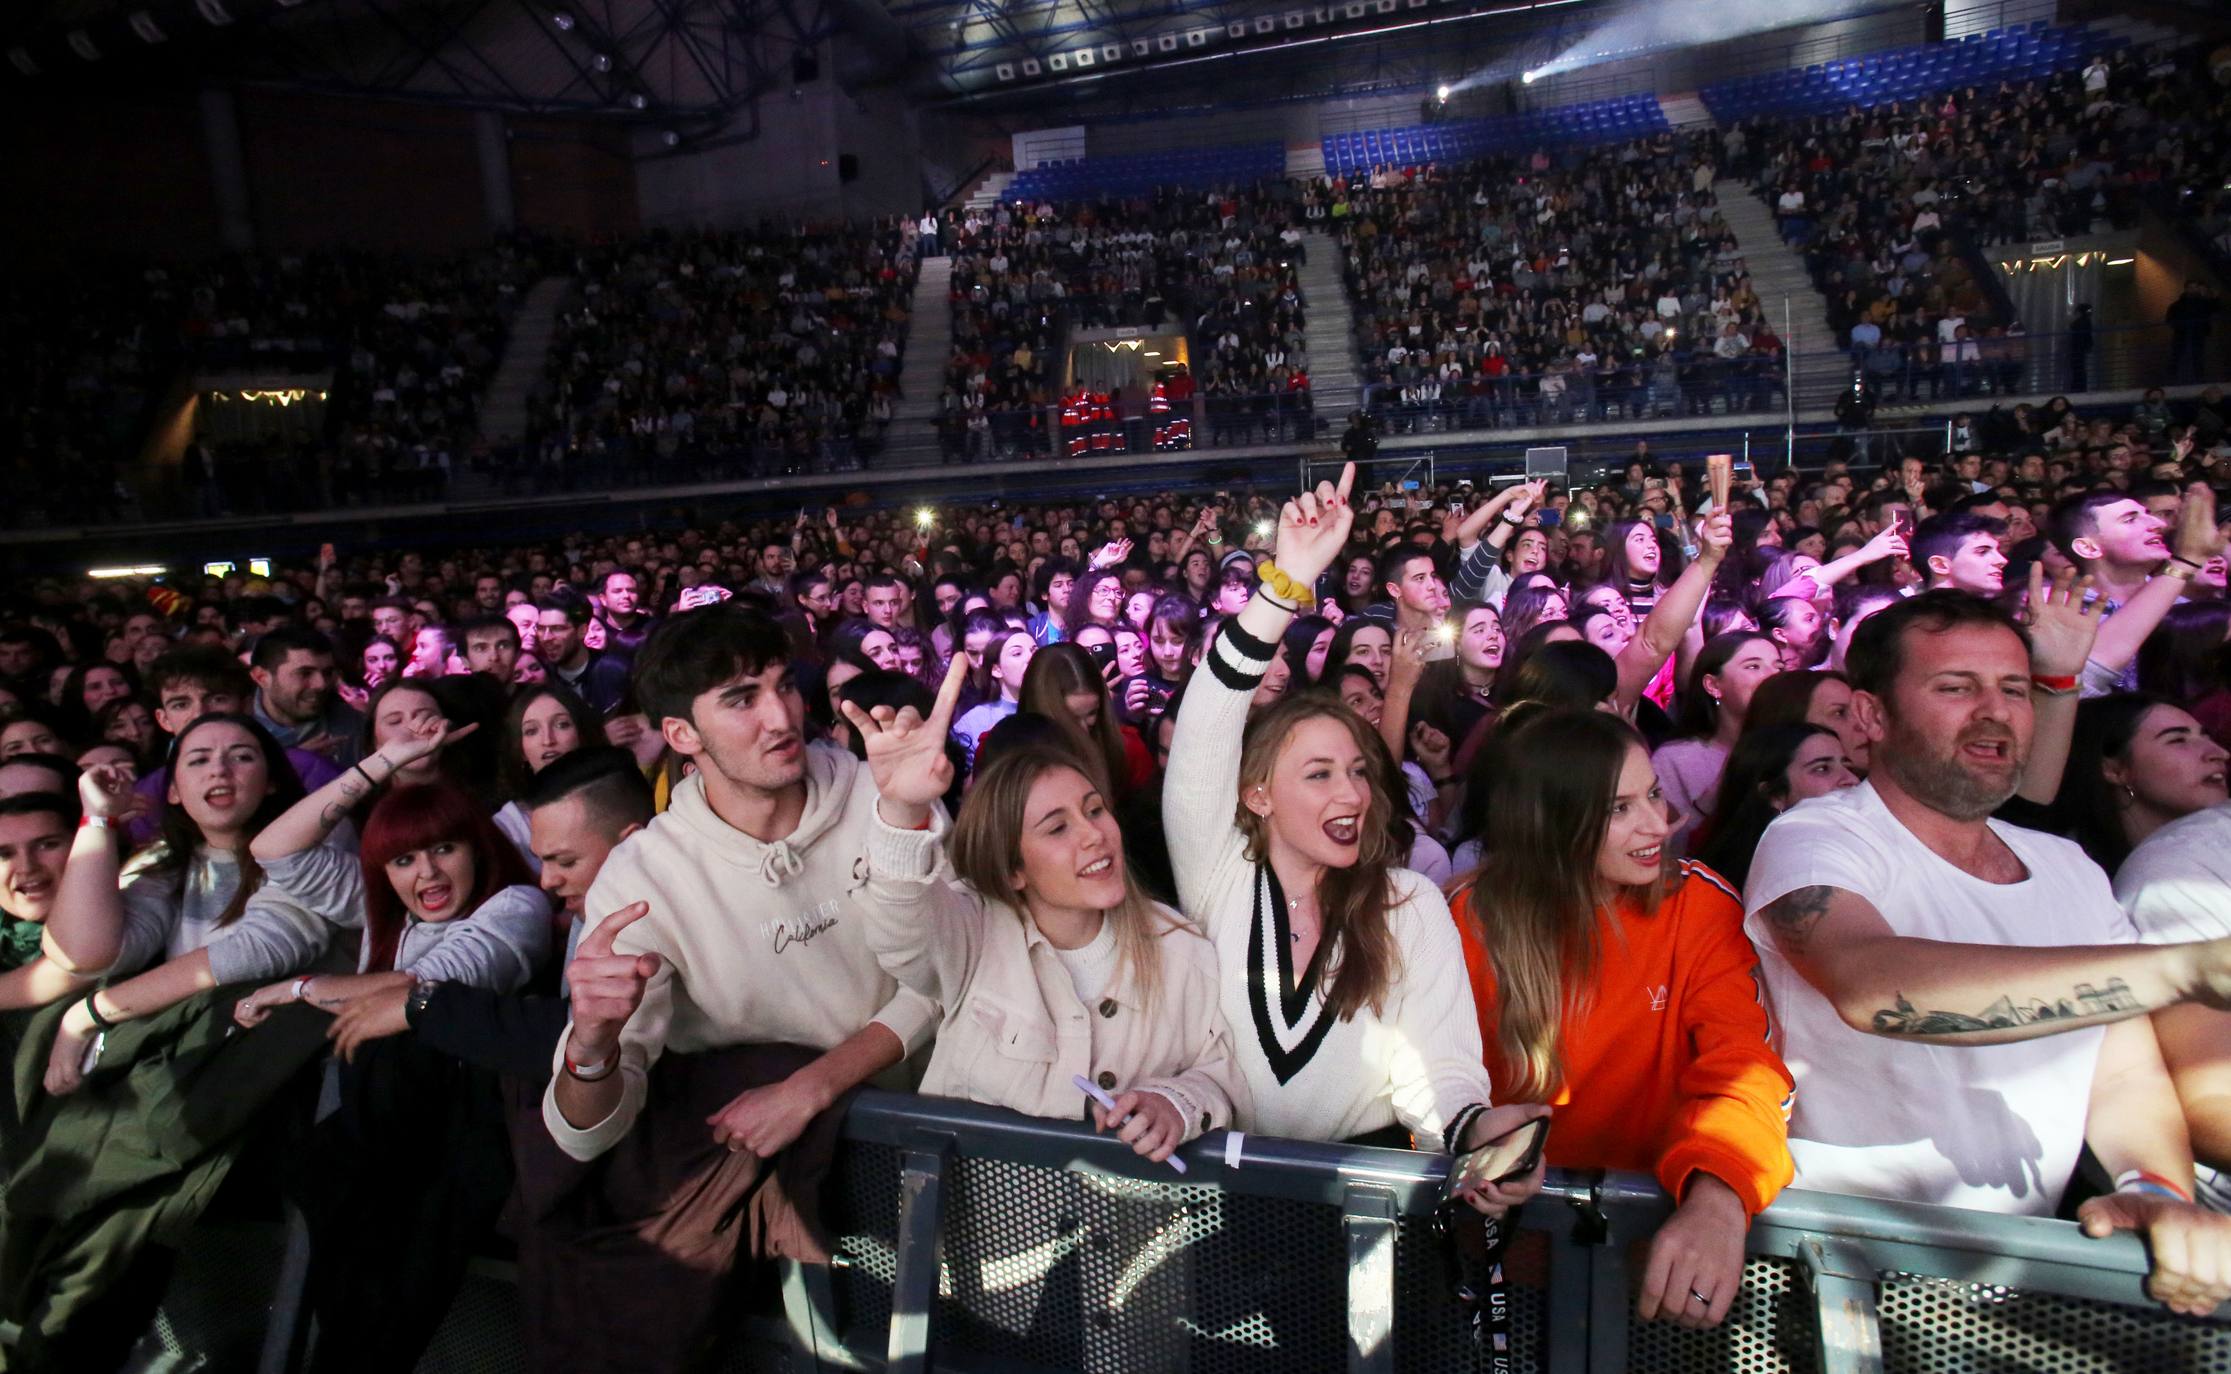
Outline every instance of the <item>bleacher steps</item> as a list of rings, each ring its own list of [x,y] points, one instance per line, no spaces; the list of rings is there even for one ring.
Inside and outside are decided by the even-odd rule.
[[[983,210],[991,208],[1000,203],[1007,189],[1015,179],[1016,173],[1009,171],[994,171],[979,182],[964,203],[966,209]]]
[[[1352,310],[1343,281],[1341,247],[1333,235],[1314,228],[1305,234],[1306,256],[1297,273],[1304,301],[1305,334],[1315,413],[1338,433],[1350,411],[1356,408],[1360,391]]]
[[[1812,282],[1801,255],[1782,241],[1771,208],[1742,179],[1723,178],[1713,184],[1720,214],[1735,237],[1751,279],[1752,288],[1777,331],[1784,331],[1783,302],[1788,301],[1788,323],[1784,342],[1799,364],[1797,401],[1801,409],[1820,402],[1822,378],[1831,391],[1849,377],[1838,359],[1822,356],[1843,347],[1845,341],[1834,336],[1827,322],[1827,301]]]
[[[1693,92],[1677,94],[1662,94],[1658,96],[1658,103],[1669,125],[1677,132],[1708,127],[1716,122],[1700,98]]]
[[[902,422],[936,417],[946,360],[951,353],[950,286],[953,260],[947,255],[922,259],[912,298],[908,331],[900,378],[901,397],[895,408],[895,416]]]
[[[553,275],[540,278],[529,290],[512,320],[503,357],[485,392],[478,412],[480,436],[495,446],[517,443],[524,436],[528,403],[537,384],[543,379],[559,312],[572,283],[571,278]]]

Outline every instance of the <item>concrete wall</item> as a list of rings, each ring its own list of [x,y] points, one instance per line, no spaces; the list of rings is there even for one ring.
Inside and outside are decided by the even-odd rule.
[[[465,110],[246,89],[237,94],[240,131],[257,246],[283,250],[339,245],[421,252],[450,252],[488,240],[487,208],[470,112]]]
[[[632,139],[625,129],[614,124],[574,120],[521,117],[508,120],[508,164],[517,218],[522,228],[588,237],[629,233],[640,226]]]
[[[1592,66],[1517,87],[1518,100],[1524,109],[1578,103],[1634,93],[1653,92],[1663,94],[1690,92],[1718,80],[1844,58],[1927,41],[1925,21],[1921,8],[1908,6],[1827,22],[1785,28],[1692,48]]]
[[[888,90],[847,93],[830,74],[839,68],[830,44],[825,44],[818,78],[794,87],[779,85],[733,116],[723,130],[672,151],[652,132],[636,138],[636,182],[641,221],[646,225],[719,224],[893,214],[919,209],[922,150],[921,122],[898,93]],[[851,184],[840,180],[840,158],[849,152],[857,160],[858,176]]]

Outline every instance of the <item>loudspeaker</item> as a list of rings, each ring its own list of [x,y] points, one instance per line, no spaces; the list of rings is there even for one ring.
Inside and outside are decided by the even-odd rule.
[[[813,81],[818,75],[818,56],[811,48],[799,48],[793,55],[793,84],[802,84]]]
[[[840,183],[849,183],[856,180],[859,174],[859,166],[857,156],[849,153],[840,153],[838,159],[838,171]]]

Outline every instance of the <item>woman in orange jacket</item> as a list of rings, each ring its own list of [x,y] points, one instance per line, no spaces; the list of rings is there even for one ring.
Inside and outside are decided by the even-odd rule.
[[[1551,1165],[1651,1172],[1679,1205],[1651,1242],[1637,1314],[1701,1328],[1719,1323],[1740,1287],[1747,1224],[1793,1177],[1786,1130],[1792,1078],[1772,1047],[1738,892],[1703,865],[1664,863],[1670,827],[1644,742],[1631,726],[1606,713],[1521,708],[1498,731],[1483,865],[1460,881],[1452,908],[1464,942],[1488,1066],[1500,1101],[1535,1101],[1554,1105],[1546,1155]]]

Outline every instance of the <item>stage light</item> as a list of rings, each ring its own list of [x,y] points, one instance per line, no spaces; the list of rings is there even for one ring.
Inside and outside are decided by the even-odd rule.
[[[87,569],[86,577],[99,580],[162,576],[167,570],[164,565],[147,564]]]
[[[677,147],[682,140],[680,132],[669,129],[662,132],[661,139],[665,146],[670,148]]]
[[[142,41],[151,45],[163,43],[167,40],[167,35],[150,13],[145,10],[139,10],[132,13],[129,18],[129,26]]]
[[[222,0],[195,0],[195,7],[208,24],[219,27],[226,26],[233,22],[233,16]]]
[[[569,11],[556,11],[552,16],[552,21],[559,30],[566,32],[572,32],[576,26],[576,19]]]
[[[632,109],[639,111],[646,109],[649,102],[647,96],[640,92],[629,94],[626,100],[627,105]]]
[[[600,73],[607,73],[612,70],[613,60],[608,54],[598,53],[592,57],[591,62],[593,69]]]
[[[24,48],[19,46],[9,49],[8,56],[10,62],[24,77],[36,77],[40,72],[40,68],[29,52]]]
[[[1449,99],[1451,92],[1451,88],[1445,84],[1437,86],[1436,93],[1437,99],[1444,103]]]
[[[1539,71],[1528,71],[1521,74],[1521,83],[1529,85],[1535,82],[1540,73]]]
[[[71,31],[67,36],[67,44],[83,61],[94,62],[100,60],[102,54],[87,31],[80,29]]]

